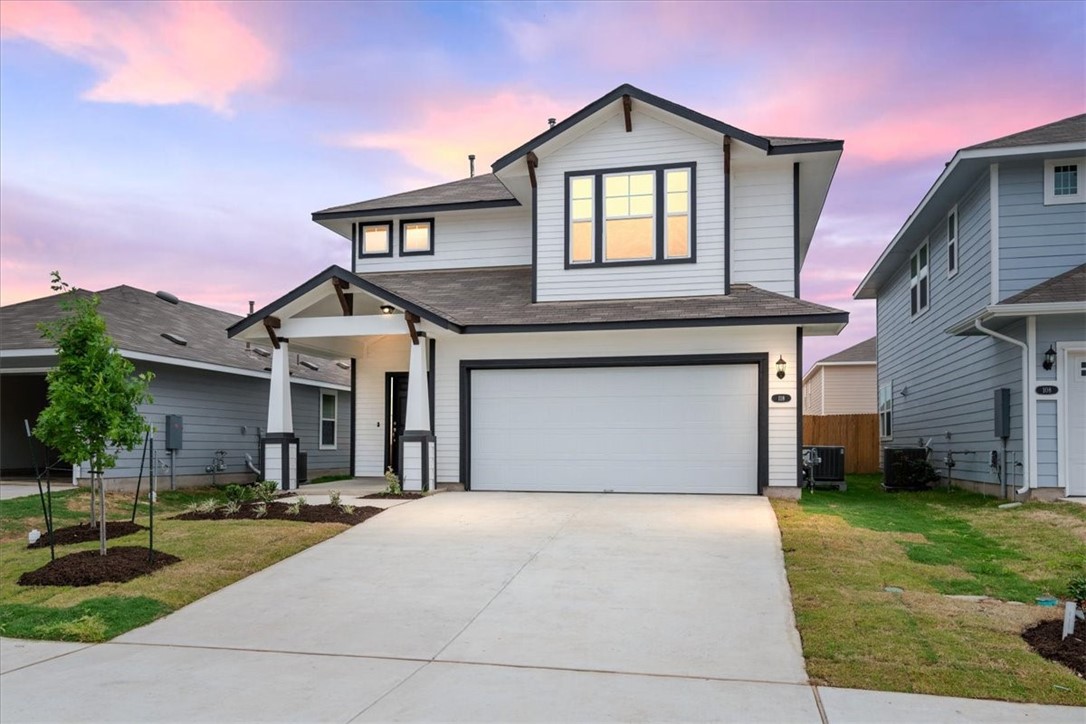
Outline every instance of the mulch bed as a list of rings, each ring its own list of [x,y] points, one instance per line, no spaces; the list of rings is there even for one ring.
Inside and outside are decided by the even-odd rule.
[[[1078,622],[1074,633],[1062,640],[1063,620],[1049,620],[1036,625],[1023,632],[1022,636],[1036,652],[1045,658],[1062,664],[1073,670],[1081,677],[1086,677],[1086,623]]]
[[[99,540],[99,528],[84,523],[54,530],[55,545],[65,545]],[[106,525],[107,539],[111,540],[136,533],[145,529],[145,527],[128,521],[109,521]],[[40,539],[34,543],[26,546],[31,549],[49,547],[49,531],[42,530]]]
[[[425,497],[427,496],[423,493],[419,492],[403,492],[399,494],[395,494],[386,492],[379,492],[361,496],[364,499],[417,499]]]
[[[181,561],[178,557],[155,550],[153,561],[149,562],[147,547],[109,547],[107,556],[101,556],[97,549],[73,553],[60,557],[40,568],[22,574],[18,580],[19,586],[88,586],[108,582],[125,582]]]
[[[245,503],[239,512],[233,515],[226,515],[222,507],[211,513],[185,512],[170,519],[187,521],[208,520],[269,519],[314,523],[338,523],[352,526],[361,523],[383,511],[385,509],[370,506],[356,507],[349,514],[338,507],[327,504],[302,506],[296,516],[288,513],[289,504],[274,502],[267,505],[266,514],[258,519],[256,509],[257,503]]]

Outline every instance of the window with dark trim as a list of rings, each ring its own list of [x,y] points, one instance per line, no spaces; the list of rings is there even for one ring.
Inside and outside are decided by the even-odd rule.
[[[958,272],[958,242],[959,228],[958,209],[956,205],[950,212],[947,217],[948,261],[947,271],[948,277],[952,277]]]
[[[400,229],[399,252],[400,256],[429,255],[434,254],[434,219],[429,217],[424,219],[405,219],[400,221]]]
[[[884,440],[891,439],[893,435],[892,426],[893,404],[893,386],[891,381],[885,385],[880,387],[878,391],[878,403],[879,425],[880,438]]]
[[[599,266],[695,262],[696,162],[678,164],[566,172],[565,229],[565,268]]]
[[[910,308],[911,316],[915,316],[927,309],[929,302],[929,246],[926,240],[911,257],[910,262]]]
[[[320,390],[320,407],[319,450],[334,450],[337,446],[337,418],[338,394],[333,391]]]
[[[392,257],[392,243],[393,221],[375,221],[373,222],[360,222],[352,225],[352,232],[357,250],[358,258]]]

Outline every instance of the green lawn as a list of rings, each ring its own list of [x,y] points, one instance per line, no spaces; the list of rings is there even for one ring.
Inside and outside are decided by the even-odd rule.
[[[1086,705],[1086,683],[1067,668],[1037,656],[1019,636],[1023,629],[1044,618],[1059,617],[1061,610],[1036,606],[1034,598],[1047,594],[1063,596],[1070,578],[1086,569],[1086,507],[1064,503],[1032,503],[1004,511],[997,507],[1000,501],[956,489],[913,493],[884,493],[880,476],[850,476],[848,492],[827,491],[805,492],[801,501],[773,500],[782,534],[788,576],[809,674],[817,682],[835,686],[1044,703]],[[979,603],[948,598],[956,594],[989,596],[998,600]],[[903,589],[903,593],[886,592],[887,586]]]
[[[182,558],[181,562],[123,584],[110,583],[87,587],[24,587],[15,583],[21,574],[49,562],[49,548],[27,550],[27,532],[35,527],[46,532],[38,496],[0,501],[0,635],[55,640],[104,641],[149,622],[346,529],[340,524],[313,524],[278,520],[180,521],[168,519],[195,501],[223,495],[212,490],[160,492],[155,511],[155,548]],[[84,490],[67,489],[53,496],[54,519],[58,528],[88,520],[89,494]],[[131,510],[132,494],[116,493],[108,497],[109,520],[128,520]],[[109,541],[110,546],[147,546],[147,531]],[[97,550],[97,541],[57,547],[57,556],[81,550]],[[145,502],[138,510],[136,522],[146,526],[149,521]]]

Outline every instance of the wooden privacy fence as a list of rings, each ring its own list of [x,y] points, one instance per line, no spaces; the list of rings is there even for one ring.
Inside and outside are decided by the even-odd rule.
[[[803,415],[803,445],[845,446],[845,473],[877,473],[880,469],[879,423],[877,414],[826,415],[821,416]]]

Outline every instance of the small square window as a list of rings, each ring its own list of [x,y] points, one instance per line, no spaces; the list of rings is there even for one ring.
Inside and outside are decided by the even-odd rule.
[[[1086,190],[1081,182],[1080,173],[1082,169],[1086,164],[1086,159],[1054,159],[1045,162],[1044,185],[1044,204],[1048,205],[1086,202]]]
[[[434,219],[424,219],[400,220],[400,256],[425,255],[432,255],[434,251]]]
[[[374,257],[387,257],[392,256],[392,233],[393,225],[391,221],[382,221],[378,222],[364,222],[352,225],[359,258]]]

